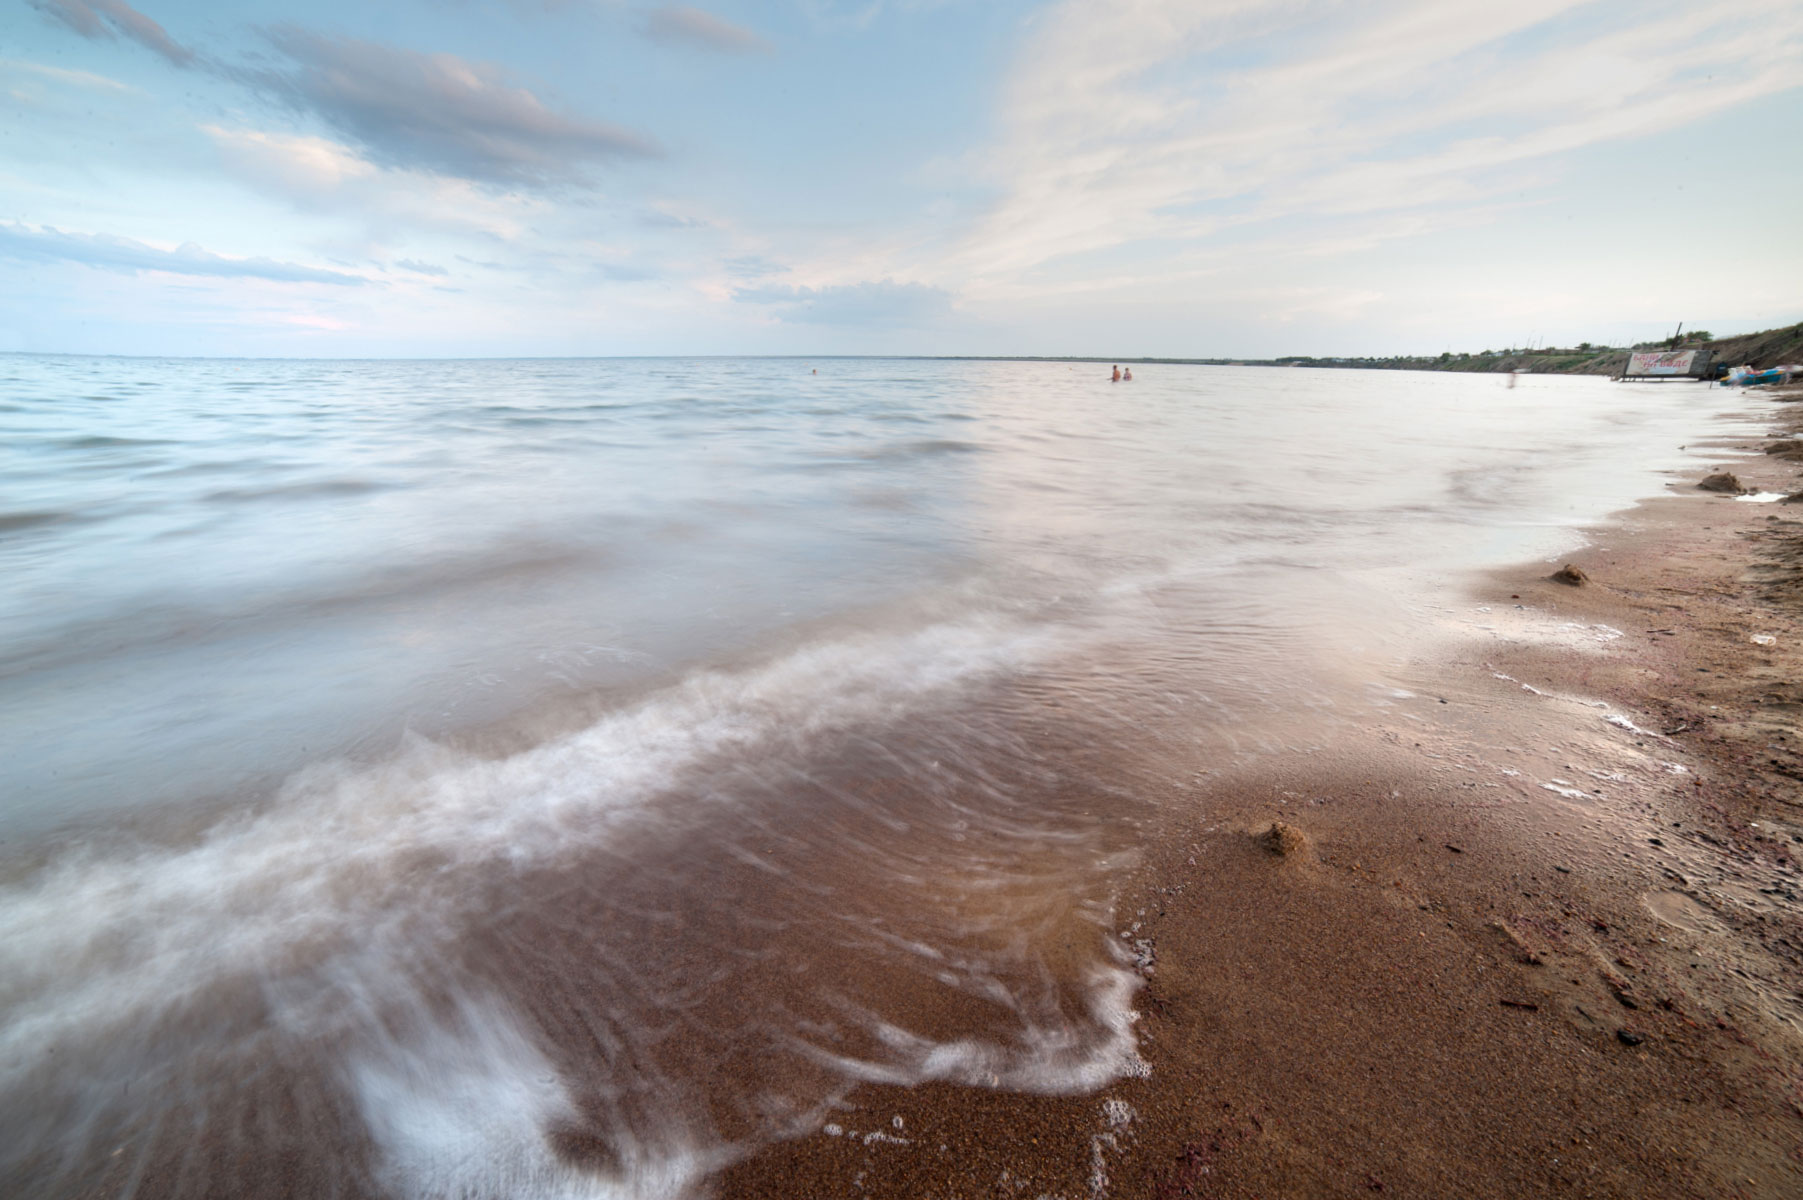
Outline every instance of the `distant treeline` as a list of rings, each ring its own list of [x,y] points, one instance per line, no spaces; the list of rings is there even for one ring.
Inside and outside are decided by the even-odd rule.
[[[1584,342],[1570,348],[1503,349],[1474,352],[1446,352],[1433,356],[1323,357],[1296,355],[1272,359],[1049,356],[948,356],[983,361],[1044,361],[1133,365],[1229,365],[1478,372],[1510,372],[1621,375],[1631,351],[1681,349],[1708,350],[1716,362],[1761,368],[1803,361],[1803,323],[1798,325],[1715,340],[1708,331],[1627,347],[1612,347]]]
[[[1436,356],[1396,356],[1381,358],[1320,358],[1294,355],[1269,361],[1271,365],[1319,367],[1487,372],[1570,373],[1615,376],[1624,372],[1630,352],[1654,350],[1707,350],[1715,362],[1733,365],[1747,364],[1760,368],[1803,361],[1803,323],[1793,326],[1718,339],[1705,332],[1627,347],[1600,346],[1586,342],[1570,348],[1507,349],[1476,352],[1445,352]]]
[[[1630,349],[1598,346],[1585,343],[1575,348],[1507,349],[1476,352],[1446,352],[1436,356],[1345,357],[1287,356],[1270,361],[1271,366],[1425,370],[1468,372],[1501,372],[1566,373],[1618,375],[1625,369]]]

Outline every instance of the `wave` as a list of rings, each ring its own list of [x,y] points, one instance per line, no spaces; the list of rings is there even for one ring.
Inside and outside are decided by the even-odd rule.
[[[83,520],[79,514],[63,511],[48,510],[44,511],[28,511],[0,512],[0,534],[6,534],[49,525],[63,524]]]
[[[706,1174],[731,1162],[732,1150],[699,1139],[675,1113],[655,1134],[614,1130],[615,1161],[605,1173],[585,1168],[556,1153],[557,1132],[582,1123],[577,1100],[559,1078],[557,1068],[504,1005],[492,999],[463,998],[448,1015],[428,1017],[409,1038],[368,1049],[345,1063],[344,1073],[359,1114],[378,1151],[373,1173],[388,1193],[401,1197],[434,1200],[441,1197],[529,1197],[535,1200],[677,1200],[691,1193]]]
[[[78,437],[58,439],[52,443],[62,448],[78,450],[157,446],[175,444],[165,439],[156,439],[95,435],[88,435]]]
[[[229,632],[240,633],[248,629],[278,629],[320,613],[348,611],[389,602],[398,597],[424,598],[498,582],[533,578],[602,559],[602,550],[525,542],[479,555],[415,562],[340,579],[326,579],[308,589],[294,588],[276,598],[250,591],[210,605],[185,599],[123,595],[111,611],[69,619],[59,624],[47,622],[31,641],[19,636],[0,653],[0,679],[90,662],[128,651],[152,647],[169,651],[215,638],[229,624]]]
[[[909,459],[963,454],[982,453],[987,449],[979,444],[960,440],[943,439],[925,439],[889,444],[864,453],[860,457],[873,460]]]
[[[221,489],[207,494],[204,499],[210,502],[248,502],[323,497],[328,498],[361,495],[390,490],[393,485],[362,479],[328,479],[257,487]]]
[[[0,997],[13,1016],[0,1038],[0,1062],[21,1046],[63,1032],[70,1013],[84,1026],[129,1015],[145,995],[174,1000],[229,967],[266,961],[277,945],[308,945],[324,933],[379,924],[378,915],[419,909],[468,866],[501,859],[517,866],[603,843],[625,823],[654,815],[641,805],[689,764],[730,751],[746,754],[767,738],[796,739],[882,717],[980,674],[1023,661],[1035,635],[971,623],[932,627],[884,647],[865,637],[807,649],[744,676],[704,672],[648,704],[610,716],[580,732],[498,761],[478,759],[418,736],[386,763],[366,768],[343,762],[309,768],[287,783],[270,813],[222,823],[189,850],[104,860],[77,854],[28,887],[0,890]],[[222,908],[234,917],[223,938],[216,918]]]
[[[644,964],[614,960],[604,914],[633,901],[608,891],[644,837],[709,828],[708,808],[741,803],[732,787],[678,787],[711,762],[756,779],[773,761],[805,762],[813,748],[858,729],[883,730],[1044,658],[1054,647],[1047,630],[997,619],[975,619],[810,645],[752,670],[702,672],[638,705],[504,758],[486,758],[417,737],[378,765],[326,764],[296,775],[264,811],[223,820],[187,846],[73,850],[0,891],[0,1172],[48,1194],[112,1189],[121,1171],[167,1172],[177,1143],[270,1152],[232,1124],[247,1111],[304,1105],[309,1169],[365,1172],[380,1190],[399,1195],[675,1198],[747,1146],[743,1119],[693,1114],[711,1086],[702,1067],[671,1067],[658,1025],[695,1009],[709,969],[648,1001]],[[956,1079],[982,1086],[1076,1091],[1135,1068],[1128,967],[1102,951],[1079,985],[1089,999],[1083,1014],[1048,992],[1001,1005],[1028,1029],[1001,1041],[913,1033],[878,1011],[846,1008],[847,1031],[822,1041],[820,1020],[799,1027],[787,1051],[819,1078],[797,1076],[795,1121],[857,1079]],[[472,933],[499,920],[539,931],[505,939],[499,961],[532,965],[478,969]],[[937,963],[995,1002],[995,966]],[[698,943],[681,954],[734,952],[687,931]],[[706,883],[672,893],[706,904]],[[730,859],[758,852],[733,844],[720,851]],[[172,1095],[177,1116],[152,1115]],[[1099,948],[1106,916],[1091,921]]]

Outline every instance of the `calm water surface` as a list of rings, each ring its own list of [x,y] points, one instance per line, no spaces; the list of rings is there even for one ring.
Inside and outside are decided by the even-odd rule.
[[[169,361],[0,356],[0,1168],[30,1194],[684,1197],[722,1163],[809,1127],[857,1080],[956,1079],[979,1087],[1077,1091],[1139,1069],[1129,1014],[1135,977],[1109,904],[1150,796],[1169,790],[1150,745],[1179,740],[1222,758],[1251,754],[1353,713],[1430,598],[1472,567],[1570,550],[1576,529],[1702,462],[1681,444],[1742,428],[1726,393],[1684,384],[1628,390],[1597,380],[1355,372],[1150,366],[1124,386],[1091,365],[895,361],[679,360],[455,362]]]

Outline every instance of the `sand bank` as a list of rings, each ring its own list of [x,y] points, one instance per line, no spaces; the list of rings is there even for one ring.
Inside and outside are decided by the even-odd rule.
[[[1148,1073],[1081,1097],[1017,1095],[949,1085],[857,1088],[817,1132],[766,1148],[715,1180],[720,1196],[799,1197],[1762,1196],[1803,1195],[1803,733],[1803,509],[1699,491],[1689,479],[1602,529],[1574,560],[1589,581],[1577,586],[1548,577],[1554,564],[1526,564],[1485,578],[1402,675],[1382,719],[1329,735],[1318,750],[1267,755],[1227,774],[1198,767],[1193,788],[1161,798],[1162,821],[1117,902],[1123,949],[1144,964],[1145,986],[1134,1000]],[[1724,442],[1721,465],[1758,492],[1796,491],[1800,460]],[[1779,433],[1803,428],[1803,412],[1773,405]]]

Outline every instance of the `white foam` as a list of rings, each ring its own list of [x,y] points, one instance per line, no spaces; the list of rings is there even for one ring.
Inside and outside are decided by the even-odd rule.
[[[914,1144],[910,1139],[890,1134],[881,1130],[874,1130],[862,1135],[859,1139],[863,1145],[868,1146],[879,1144],[906,1146]]]
[[[665,1129],[661,1145],[647,1146],[630,1137],[615,1137],[610,1144],[620,1163],[608,1176],[586,1171],[558,1159],[547,1139],[547,1131],[576,1119],[575,1108],[554,1067],[498,1005],[465,1001],[449,1019],[430,1022],[405,1041],[367,1051],[346,1066],[346,1074],[376,1148],[378,1176],[391,1195],[422,1199],[452,1196],[530,1197],[534,1200],[675,1200],[689,1193],[716,1161],[698,1150],[675,1128]]]
[[[797,1050],[855,1080],[905,1086],[931,1080],[956,1082],[971,1086],[1043,1094],[1082,1094],[1124,1077],[1147,1077],[1151,1070],[1139,1053],[1134,1027],[1139,1015],[1130,1008],[1130,1000],[1144,980],[1120,962],[1095,968],[1086,980],[1092,1025],[1049,1019],[1033,1020],[1007,1046],[968,1038],[944,1043],[917,1035],[867,1011],[859,1015],[888,1052],[883,1058],[848,1056],[808,1042],[796,1042]]]
[[[1625,716],[1618,714],[1607,714],[1604,719],[1609,723],[1618,727],[1639,735],[1654,737],[1662,737],[1663,735],[1641,727]]]
[[[1543,640],[1570,645],[1610,644],[1625,637],[1624,632],[1606,624],[1571,622],[1545,623],[1536,620],[1523,623],[1515,632]]]
[[[1781,501],[1787,498],[1787,493],[1765,492],[1750,494],[1745,494],[1734,497],[1738,502],[1761,503],[1771,503]]]
[[[1092,1135],[1090,1141],[1090,1186],[1092,1200],[1098,1200],[1106,1195],[1110,1184],[1107,1156],[1109,1152],[1122,1151],[1122,1142],[1137,1114],[1133,1107],[1124,1100],[1112,1097],[1103,1101],[1101,1112],[1105,1127],[1102,1131]]]
[[[1528,684],[1522,682],[1504,673],[1492,671],[1493,677],[1499,680],[1517,683],[1521,689],[1537,696],[1546,696],[1546,693]]]
[[[294,777],[266,813],[222,822],[189,848],[117,854],[75,853],[0,893],[0,1006],[10,1017],[0,1036],[0,1083],[58,1037],[82,1038],[155,1008],[174,1009],[218,978],[244,972],[265,975],[292,955],[348,960],[344,973],[358,978],[422,958],[455,932],[469,872],[490,863],[526,865],[604,846],[624,828],[657,819],[650,800],[685,768],[714,755],[739,754],[897,715],[973,680],[1026,663],[1049,646],[1049,638],[998,622],[971,621],[816,645],[743,674],[703,673],[632,709],[612,714],[588,728],[498,761],[475,759],[418,737],[376,767],[327,764]],[[283,992],[290,1002],[311,994],[310,1011],[277,1013],[285,1022],[337,1021],[326,988]]]

